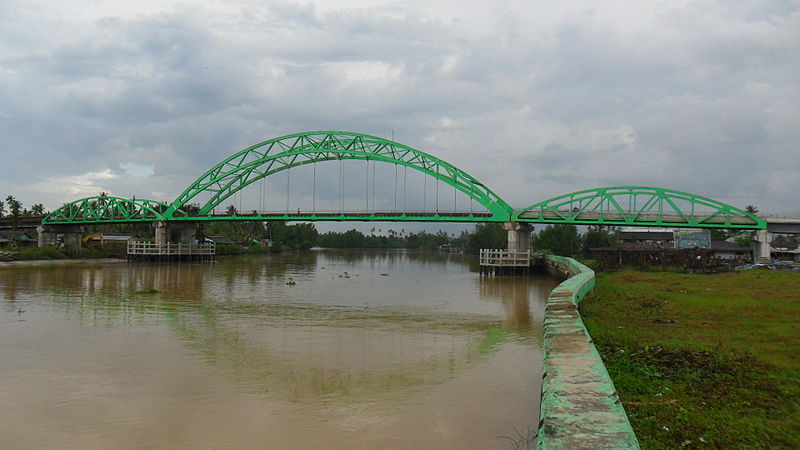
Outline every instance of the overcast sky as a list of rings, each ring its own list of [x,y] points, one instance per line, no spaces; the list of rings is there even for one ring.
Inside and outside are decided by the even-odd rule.
[[[120,196],[172,200],[203,171],[237,150],[272,137],[307,130],[347,130],[389,137],[447,160],[484,182],[516,208],[556,195],[595,186],[635,184],[669,187],[701,194],[742,207],[751,203],[764,211],[800,214],[800,7],[799,1],[450,1],[224,2],[202,1],[76,1],[3,0],[0,11],[0,195],[13,194],[26,205],[42,201],[50,210],[70,200],[104,191]]]

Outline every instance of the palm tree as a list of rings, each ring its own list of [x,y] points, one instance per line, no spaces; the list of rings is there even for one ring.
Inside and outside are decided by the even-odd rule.
[[[40,204],[36,204],[32,205],[30,211],[31,215],[36,216],[44,215],[44,208],[43,204],[39,203]]]
[[[13,236],[14,236],[12,241],[15,248],[17,244],[17,231],[19,224],[19,219],[21,214],[22,206],[21,202],[17,201],[13,196],[9,195],[6,199],[9,209],[11,216],[11,224]]]
[[[754,215],[758,213],[758,208],[755,206],[751,205],[747,205],[745,209],[745,211],[749,214],[754,214]]]

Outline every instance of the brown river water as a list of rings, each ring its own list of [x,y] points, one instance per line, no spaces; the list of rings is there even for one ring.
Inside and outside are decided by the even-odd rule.
[[[0,263],[0,448],[277,448],[407,448],[510,449],[537,426],[541,372],[542,318],[545,300],[556,282],[548,277],[479,277],[474,256],[404,251],[317,250],[299,254],[227,257],[210,264],[159,264],[116,261],[35,263]]]

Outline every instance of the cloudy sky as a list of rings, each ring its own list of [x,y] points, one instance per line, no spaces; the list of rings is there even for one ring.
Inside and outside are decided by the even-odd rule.
[[[516,208],[556,195],[594,186],[637,184],[669,187],[705,195],[740,206],[757,205],[762,212],[800,213],[800,1],[467,1],[339,1],[335,2],[199,1],[3,0],[0,11],[0,195],[13,194],[26,205],[41,201],[50,209],[73,199],[102,192],[172,201],[196,176],[234,151],[272,137],[307,130],[348,130],[389,137],[447,160],[485,182]],[[335,177],[321,180],[320,190],[335,189]]]

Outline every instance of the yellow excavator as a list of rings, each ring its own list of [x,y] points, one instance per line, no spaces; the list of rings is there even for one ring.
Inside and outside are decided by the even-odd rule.
[[[86,246],[92,239],[99,239],[100,241],[101,247],[104,247],[104,241],[105,243],[104,235],[100,234],[89,234],[82,239],[82,246]]]

